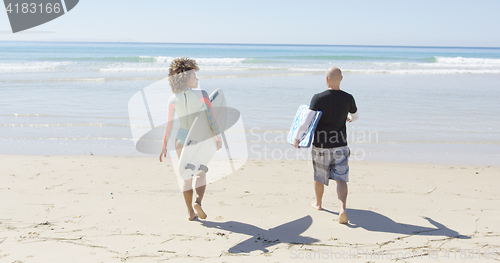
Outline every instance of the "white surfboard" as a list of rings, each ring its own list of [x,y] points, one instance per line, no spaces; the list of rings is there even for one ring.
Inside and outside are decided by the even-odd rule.
[[[306,148],[310,147],[312,141],[313,135],[318,123],[322,113],[321,111],[313,111],[309,109],[309,105],[304,104],[299,107],[289,132],[287,139],[288,142],[293,145],[295,139],[299,139],[299,148]]]
[[[189,179],[196,175],[207,166],[210,161],[217,151],[217,147],[215,138],[209,123],[206,110],[202,108],[193,123],[189,131],[179,160],[178,167],[179,174],[183,180]],[[225,130],[227,116],[226,103],[224,95],[221,89],[217,89],[209,96],[211,103],[214,116],[221,132]]]

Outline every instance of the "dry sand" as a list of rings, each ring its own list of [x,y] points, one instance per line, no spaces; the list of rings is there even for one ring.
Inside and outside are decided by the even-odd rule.
[[[348,206],[349,225],[338,224],[337,203],[334,183],[325,189],[323,211],[316,211],[309,206],[314,198],[311,161],[250,160],[236,173],[208,186],[203,205],[208,215],[207,219],[190,222],[170,162],[159,163],[156,157],[62,156],[0,156],[0,262],[181,262],[192,261],[215,262],[287,262],[310,258],[325,261],[356,262],[380,262],[384,261],[419,262],[474,262],[487,257],[500,260],[500,244],[500,193],[497,189],[500,184],[500,167],[396,163],[352,162],[349,187]]]

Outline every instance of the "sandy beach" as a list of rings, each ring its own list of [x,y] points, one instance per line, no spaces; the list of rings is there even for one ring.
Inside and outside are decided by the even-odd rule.
[[[334,184],[325,189],[323,211],[314,211],[309,204],[313,197],[312,165],[307,161],[250,160],[237,172],[208,186],[203,205],[209,217],[205,220],[188,221],[185,205],[169,161],[161,163],[154,157],[72,156],[33,156],[9,155],[0,157],[1,174],[0,179],[0,262],[164,262],[202,261],[207,262],[286,262],[311,259],[350,262],[411,261],[466,262],[500,259],[500,233],[500,194],[496,189],[499,182],[500,167],[370,162],[352,162],[349,188],[348,207],[349,225],[337,224],[337,204]]]
[[[145,4],[121,4],[116,1],[4,1],[6,12],[0,11],[0,221],[0,263],[26,263],[287,262],[403,262],[500,262],[500,106],[500,15],[500,1],[231,1],[156,1]],[[338,179],[345,174],[345,157],[350,154],[347,210],[338,202],[336,182],[324,188],[322,209],[317,211],[312,203],[322,187],[314,182],[313,155],[318,168],[333,168],[330,156],[313,153],[311,148],[293,148],[294,137],[306,140],[313,138],[316,146],[340,150],[333,153]],[[195,171],[204,170],[208,167],[206,192],[195,217],[180,187]],[[308,108],[322,113],[318,123],[302,117]],[[206,142],[212,134],[218,136],[217,147]],[[345,200],[345,183],[338,183],[339,195]],[[183,159],[175,153],[183,144]],[[162,163],[157,157],[168,150]],[[304,127],[311,136],[301,135]]]

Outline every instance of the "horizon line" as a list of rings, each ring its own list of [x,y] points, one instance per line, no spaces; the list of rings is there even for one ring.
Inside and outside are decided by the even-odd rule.
[[[89,41],[67,40],[0,40],[0,42],[41,42],[64,43],[90,43],[113,44],[119,43],[122,44],[174,44],[195,45],[193,44],[202,45],[244,45],[267,46],[324,46],[353,47],[390,47],[413,48],[467,48],[490,49],[499,49],[500,47],[482,46],[426,46],[404,45],[373,45],[361,44],[357,45],[339,44],[283,44],[261,43],[207,43],[185,42],[146,42],[134,41],[136,42],[128,41]]]

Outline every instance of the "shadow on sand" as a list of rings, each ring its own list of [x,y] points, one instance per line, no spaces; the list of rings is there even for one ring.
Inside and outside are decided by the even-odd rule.
[[[229,249],[228,252],[233,253],[247,253],[259,250],[264,252],[268,252],[267,248],[280,243],[297,244],[310,244],[320,241],[314,238],[301,236],[312,224],[313,221],[310,215],[278,226],[267,230],[249,224],[232,221],[222,222],[200,221],[204,227],[219,229],[251,236],[250,238],[237,244]],[[351,228],[362,228],[368,231],[400,234],[407,235],[416,235],[443,236],[464,239],[470,239],[470,236],[461,235],[457,232],[427,217],[423,217],[435,227],[427,227],[402,223],[398,223],[387,217],[378,213],[368,210],[348,209],[349,223],[347,226]],[[323,209],[322,211],[337,215],[338,213]]]
[[[248,239],[237,244],[229,249],[228,252],[233,253],[248,253],[253,251],[260,250],[264,252],[268,252],[267,247],[282,243],[307,244],[313,243],[320,240],[308,237],[299,236],[312,225],[312,220],[311,216],[306,216],[301,218],[278,226],[267,230],[249,224],[232,221],[224,222],[219,222],[201,221],[202,225],[209,228],[219,229],[252,236]]]
[[[451,237],[463,239],[470,239],[470,236],[461,235],[457,232],[427,217],[422,217],[434,226],[434,228],[426,227],[415,225],[400,223],[398,223],[383,215],[369,210],[347,209],[347,213],[349,218],[349,224],[346,225],[351,228],[358,228],[360,227],[368,231],[392,233],[408,235],[418,235],[441,236]],[[323,211],[333,214],[338,215],[338,213],[323,209]]]

